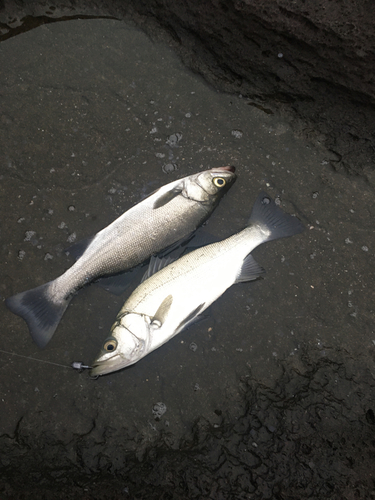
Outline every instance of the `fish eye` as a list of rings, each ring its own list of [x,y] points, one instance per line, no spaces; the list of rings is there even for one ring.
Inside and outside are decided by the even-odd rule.
[[[113,351],[117,348],[117,344],[118,344],[116,339],[109,339],[111,340],[107,340],[104,344],[104,350],[108,352],[112,352]]]
[[[213,180],[214,185],[218,187],[222,187],[226,184],[226,180],[224,178],[220,177],[215,177]]]

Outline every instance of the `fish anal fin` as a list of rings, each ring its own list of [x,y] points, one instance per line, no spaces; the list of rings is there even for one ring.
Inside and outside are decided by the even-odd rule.
[[[248,254],[243,261],[241,268],[236,278],[235,283],[250,281],[257,279],[265,273],[265,271],[254,259],[251,254]]]
[[[194,234],[190,240],[188,246],[188,250],[192,250],[214,243],[221,241],[219,237],[215,236],[207,231],[206,228],[199,228]]]
[[[157,327],[161,327],[165,321],[167,317],[173,302],[173,297],[172,295],[168,295],[162,302],[154,315],[152,320],[152,324]]]
[[[110,293],[118,296],[122,294],[126,289],[136,281],[139,282],[141,274],[144,270],[145,266],[139,265],[131,270],[123,272],[118,274],[100,278],[97,281],[93,282],[94,285],[104,289],[105,290]]]

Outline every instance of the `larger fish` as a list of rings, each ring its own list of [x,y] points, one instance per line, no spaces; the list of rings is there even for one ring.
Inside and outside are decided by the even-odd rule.
[[[261,193],[256,201],[247,227],[242,231],[220,242],[214,243],[195,250],[163,268],[147,279],[136,289],[121,309],[112,328],[110,337],[106,339],[91,371],[92,376],[103,375],[133,364],[169,340],[192,322],[233,284],[256,279],[264,271],[254,260],[250,253],[259,245],[270,240],[291,236],[302,232],[304,228],[299,219],[283,212],[266,193]]]
[[[123,272],[141,263],[152,255],[186,237],[208,218],[217,205],[220,199],[236,179],[235,168],[226,166],[207,170],[172,182],[162,187],[141,202],[130,209],[84,244],[78,261],[58,278],[36,288],[14,295],[6,300],[6,304],[12,312],[22,317],[27,323],[32,337],[39,347],[45,347],[53,335],[73,295],[80,289],[101,277]]]

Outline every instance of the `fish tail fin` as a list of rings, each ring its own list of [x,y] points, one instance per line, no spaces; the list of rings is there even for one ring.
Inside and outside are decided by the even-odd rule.
[[[265,241],[269,241],[281,238],[292,236],[300,233],[305,229],[303,224],[298,218],[286,213],[276,205],[275,201],[266,193],[262,191],[255,202],[249,221],[248,225],[257,225],[269,233]]]
[[[31,336],[40,349],[45,347],[51,339],[71,299],[72,298],[64,299],[58,302],[51,299],[51,294],[48,293],[52,282],[48,283],[7,298],[5,302],[7,306],[14,314],[18,315],[24,319],[28,325]]]

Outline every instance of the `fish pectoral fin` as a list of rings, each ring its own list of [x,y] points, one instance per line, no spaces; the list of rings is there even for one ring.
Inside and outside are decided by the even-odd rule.
[[[202,303],[195,309],[185,318],[184,318],[178,326],[176,330],[176,333],[180,332],[183,329],[189,326],[194,323],[197,319],[198,316],[203,309],[204,309],[205,303]]]
[[[162,326],[166,319],[172,305],[173,299],[172,295],[168,295],[163,301],[157,310],[152,320],[152,325],[157,327],[159,328]]]
[[[265,271],[254,259],[250,253],[245,258],[243,262],[242,266],[236,278],[235,283],[237,283],[255,280],[265,273]]]
[[[173,199],[182,193],[182,186],[180,187],[176,187],[165,193],[158,198],[155,202],[153,206],[153,209],[157,209],[162,207],[168,203]]]

